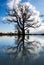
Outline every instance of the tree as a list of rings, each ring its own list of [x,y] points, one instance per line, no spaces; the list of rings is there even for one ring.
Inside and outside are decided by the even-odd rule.
[[[13,3],[13,8],[11,9],[9,8],[9,10],[8,10],[8,17],[5,17],[5,19],[7,21],[16,23],[16,27],[18,31],[18,35],[20,35],[21,34],[22,36],[18,36],[18,39],[16,41],[17,46],[11,47],[6,50],[11,52],[11,49],[13,53],[15,53],[15,57],[19,56],[18,54],[20,53],[22,53],[20,54],[22,59],[23,58],[24,59],[25,56],[29,58],[30,55],[33,54],[33,53],[30,52],[34,52],[34,57],[36,53],[39,53],[39,49],[41,46],[39,42],[36,41],[31,41],[30,40],[28,41],[28,39],[25,39],[25,35],[26,33],[25,33],[25,30],[27,30],[28,28],[36,28],[40,26],[40,22],[41,22],[41,20],[39,16],[39,12],[36,10],[36,8],[28,2],[25,2],[25,3],[20,3],[16,5],[15,3]],[[38,51],[36,52],[36,51]],[[24,56],[22,57],[22,56]],[[15,58],[16,59],[16,58]],[[26,59],[26,58],[25,59]]]
[[[8,13],[8,17],[5,17],[5,20],[11,22],[17,23],[17,26],[16,26],[19,34],[21,34],[25,35],[25,30],[26,30],[31,27],[34,28],[39,27],[40,26],[39,22],[40,24],[41,20],[39,16],[39,11],[37,11],[35,7],[28,2],[23,3],[22,4],[20,3],[16,5],[18,6],[15,6],[14,2],[13,4],[13,8],[11,10],[9,7]]]

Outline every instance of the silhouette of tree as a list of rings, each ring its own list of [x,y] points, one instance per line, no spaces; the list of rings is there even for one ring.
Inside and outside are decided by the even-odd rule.
[[[23,4],[19,3],[16,8],[14,5],[15,5],[13,2],[13,9],[10,9],[6,12],[8,12],[8,17],[5,17],[5,20],[11,22],[17,23],[17,26],[16,26],[19,34],[23,34],[24,35],[25,34],[25,30],[26,30],[31,27],[34,28],[39,27],[40,26],[39,22],[40,24],[41,20],[39,16],[39,13],[34,6],[27,2],[28,3],[24,2],[26,3],[21,3]]]

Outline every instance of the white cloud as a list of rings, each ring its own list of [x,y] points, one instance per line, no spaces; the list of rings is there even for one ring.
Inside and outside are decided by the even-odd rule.
[[[18,5],[21,0],[9,0],[7,4],[7,6],[11,9],[14,7],[12,6],[17,6],[17,3]]]
[[[40,34],[44,33],[44,23],[41,23],[41,26],[37,28],[33,29],[33,28],[30,29],[30,33],[35,34]]]

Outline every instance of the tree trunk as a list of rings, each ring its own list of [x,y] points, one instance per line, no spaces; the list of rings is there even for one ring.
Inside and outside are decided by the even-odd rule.
[[[23,27],[22,31],[23,41],[23,50],[25,48],[24,43],[25,34],[24,25],[24,20],[23,22]]]

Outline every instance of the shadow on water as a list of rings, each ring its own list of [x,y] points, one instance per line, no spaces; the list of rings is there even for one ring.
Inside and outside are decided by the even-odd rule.
[[[20,35],[22,36],[16,36],[17,38],[15,42],[16,46],[7,48],[5,50],[9,56],[10,58],[11,59],[12,59],[13,64],[11,65],[28,65],[26,64],[30,65],[29,64],[31,65],[35,59],[37,59],[39,57],[40,47],[41,49],[41,44],[37,41],[30,41],[30,36],[28,35],[24,36]]]

